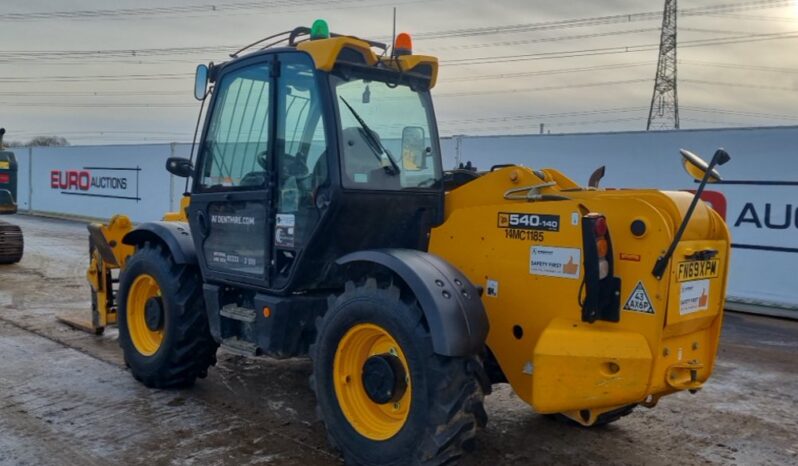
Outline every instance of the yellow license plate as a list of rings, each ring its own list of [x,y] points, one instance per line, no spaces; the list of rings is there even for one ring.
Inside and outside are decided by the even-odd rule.
[[[718,277],[720,269],[719,259],[710,259],[712,260],[694,261],[687,261],[678,263],[677,281],[681,282]]]
[[[0,169],[9,169],[10,167],[10,162],[6,161],[0,161]]]

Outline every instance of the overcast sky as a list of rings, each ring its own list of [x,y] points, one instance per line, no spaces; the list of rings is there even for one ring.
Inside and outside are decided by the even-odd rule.
[[[632,130],[645,130],[655,71],[663,2],[623,0],[494,0],[488,1],[466,0],[291,0],[115,0],[4,0],[0,17],[0,125],[8,129],[7,139],[24,141],[36,135],[62,135],[75,144],[190,141],[199,105],[192,97],[193,71],[197,63],[219,62],[238,47],[273,33],[309,24],[318,17],[328,20],[332,31],[385,40],[391,36],[391,7],[398,7],[398,29],[415,35],[415,52],[439,56],[441,63],[438,85],[433,91],[442,135],[536,133],[543,122],[551,133]],[[682,128],[798,124],[798,8],[796,0],[695,0],[680,2],[679,33],[679,95]],[[713,13],[695,8],[715,7]],[[576,24],[563,21],[590,19]]]

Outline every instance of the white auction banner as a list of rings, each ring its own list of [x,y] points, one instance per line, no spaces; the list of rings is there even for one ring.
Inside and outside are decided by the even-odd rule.
[[[72,215],[104,219],[117,214],[125,214],[137,222],[161,219],[164,212],[175,208],[176,200],[183,191],[182,180],[177,180],[165,170],[166,159],[173,155],[188,156],[186,145],[164,144],[147,145],[81,146],[33,148],[28,156],[29,169],[21,173],[20,190],[31,194],[22,198],[28,202],[23,208],[36,212]]]

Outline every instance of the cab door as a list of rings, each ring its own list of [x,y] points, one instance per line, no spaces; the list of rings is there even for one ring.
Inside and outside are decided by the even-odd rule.
[[[246,61],[231,69],[224,69],[215,88],[200,147],[189,212],[192,234],[205,280],[212,282],[245,283],[258,287],[268,287],[270,283],[271,235],[270,220],[274,215],[272,210],[273,162],[269,154],[274,150],[274,125],[275,79],[273,56],[266,56],[254,61]]]

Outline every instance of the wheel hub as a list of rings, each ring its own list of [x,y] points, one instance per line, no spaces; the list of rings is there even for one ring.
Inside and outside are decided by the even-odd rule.
[[[145,321],[147,328],[151,331],[162,330],[164,321],[163,303],[162,298],[158,296],[155,296],[150,298],[146,301],[144,313]]]
[[[399,358],[391,354],[387,353],[372,356],[367,359],[363,366],[362,375],[362,380],[363,386],[368,397],[374,402],[378,404],[386,404],[400,400],[404,394],[407,388],[406,375],[404,367]]]

